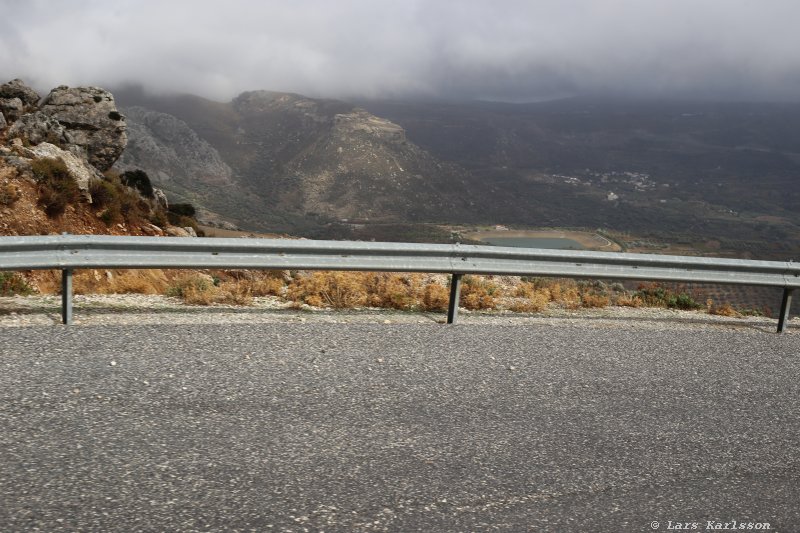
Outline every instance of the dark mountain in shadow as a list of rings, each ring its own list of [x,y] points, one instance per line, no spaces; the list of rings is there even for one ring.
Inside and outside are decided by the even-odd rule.
[[[130,144],[189,154],[192,150],[175,148],[176,139],[150,128],[138,144],[136,132],[141,109],[174,117],[219,156],[208,157],[214,168],[229,168],[216,178],[188,164],[173,165],[164,187],[197,202],[246,228],[321,236],[340,235],[341,224],[399,226],[423,223],[512,224],[523,226],[598,227],[683,240],[702,238],[776,243],[770,253],[784,255],[797,248],[800,229],[800,106],[792,104],[753,104],[603,100],[578,98],[532,104],[365,101],[350,103],[265,91],[247,92],[224,104],[189,95],[155,96],[129,87],[114,93],[123,108],[136,106]],[[141,153],[125,162],[157,173],[164,162]],[[183,131],[181,125],[166,130]]]

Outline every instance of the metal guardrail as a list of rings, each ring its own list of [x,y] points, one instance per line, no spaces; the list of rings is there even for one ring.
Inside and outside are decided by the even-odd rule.
[[[606,252],[513,248],[489,246],[266,239],[131,237],[81,235],[0,237],[0,270],[62,269],[62,318],[65,325],[72,322],[72,271],[85,268],[191,268],[324,270],[447,273],[452,275],[448,323],[456,322],[461,278],[465,274],[518,275],[580,278],[691,282],[782,287],[784,291],[777,332],[783,332],[789,316],[793,291],[800,286],[800,264],[792,262],[764,261]]]

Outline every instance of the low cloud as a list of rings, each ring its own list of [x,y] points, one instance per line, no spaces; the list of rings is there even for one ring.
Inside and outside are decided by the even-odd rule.
[[[228,0],[224,2],[139,0],[50,2],[46,0],[6,1],[0,23],[0,72],[5,78],[22,77],[44,91],[58,84],[115,86],[132,81],[160,91],[186,91],[225,101],[243,90],[266,89],[297,92],[314,96],[485,99],[520,101],[575,94],[603,93],[680,98],[763,100],[797,100],[800,96],[800,34],[795,27],[800,17],[800,3],[793,0],[752,1],[748,0],[500,0],[491,3],[480,0],[324,0],[262,1]]]

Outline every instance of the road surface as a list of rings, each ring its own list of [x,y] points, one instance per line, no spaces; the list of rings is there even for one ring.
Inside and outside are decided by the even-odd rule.
[[[736,524],[783,532],[800,531],[800,333],[773,334],[770,327],[732,330],[716,327],[685,327],[680,324],[548,325],[331,324],[303,323],[40,327],[0,328],[0,531],[575,531],[620,532],[676,529],[675,524]]]

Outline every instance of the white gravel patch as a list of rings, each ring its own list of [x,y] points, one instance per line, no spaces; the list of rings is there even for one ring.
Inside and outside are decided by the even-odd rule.
[[[299,322],[408,324],[415,323],[445,323],[445,313],[409,312],[371,308],[347,310],[318,309],[305,306],[301,309],[297,309],[275,297],[256,298],[251,306],[214,305],[210,306],[187,305],[175,298],[156,295],[75,295],[73,312],[74,324],[80,326],[105,325],[254,323]],[[606,328],[646,328],[659,330],[681,328],[727,328],[775,331],[776,318],[756,317],[733,318],[710,315],[702,311],[685,311],[651,308],[610,307],[599,309],[566,310],[555,307],[539,313],[515,313],[507,311],[472,312],[460,309],[458,324],[487,324],[510,325],[541,324],[559,327],[570,326]],[[60,321],[60,296],[0,297],[0,328],[59,325]],[[800,326],[800,320],[796,316],[790,322],[786,332],[796,334]]]

